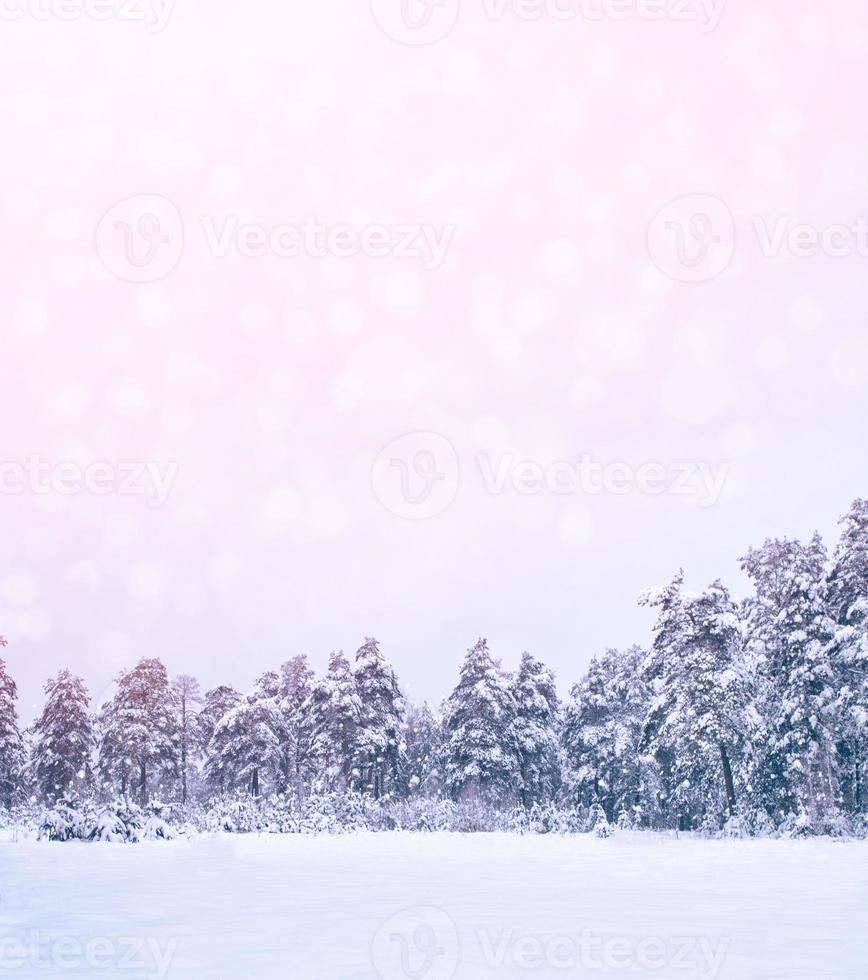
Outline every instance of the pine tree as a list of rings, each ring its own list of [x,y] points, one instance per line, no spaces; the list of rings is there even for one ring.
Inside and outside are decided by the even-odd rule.
[[[314,762],[311,744],[312,738],[311,721],[307,713],[307,704],[311,695],[314,675],[305,656],[300,655],[283,664],[281,668],[278,698],[278,703],[281,719],[280,749],[281,753],[281,792],[292,791],[297,800],[302,800],[314,776]]]
[[[275,699],[279,697],[281,688],[281,679],[279,674],[275,671],[267,671],[258,678],[256,684],[256,693],[261,698],[268,698]]]
[[[659,815],[661,785],[658,764],[644,746],[645,724],[651,701],[651,689],[643,674],[646,653],[638,646],[623,652],[610,650],[602,657],[593,659],[585,676],[571,691],[571,700],[566,709],[563,736],[565,763],[564,778],[569,797],[585,808],[592,808],[596,802],[602,807],[610,824],[620,821],[630,826],[649,826]]]
[[[766,541],[762,548],[751,550],[741,563],[755,584],[756,595],[749,604],[749,630],[751,641],[763,658],[764,702],[758,706],[765,719],[765,751],[759,780],[765,788],[765,801],[771,817],[779,821],[788,816],[804,820],[816,827],[823,823],[835,808],[836,780],[831,714],[835,697],[831,657],[834,626],[826,610],[823,586],[827,559],[825,549],[817,534],[807,545],[786,539]]]
[[[865,809],[866,796],[864,788],[868,763],[868,500],[857,498],[841,521],[843,528],[826,585],[826,596],[829,612],[836,625],[830,656],[836,694],[832,709],[836,738],[841,804],[852,813],[859,814]]]
[[[15,703],[17,699],[17,686],[9,674],[4,660],[0,657],[0,803],[9,805],[14,799],[25,763],[25,751],[18,725],[18,717]],[[0,647],[6,646],[6,640],[0,636]]]
[[[124,796],[132,796],[142,803],[149,802],[152,786],[177,775],[177,759],[176,734],[172,695],[166,668],[158,658],[143,658],[132,670],[121,674],[117,680],[118,690],[109,703],[104,706],[100,714],[100,739],[99,764],[105,780],[116,785]]]
[[[558,757],[560,718],[560,705],[557,693],[554,673],[525,651],[512,686],[512,695],[515,706],[513,731],[518,757],[519,796],[522,803],[528,809],[534,804],[552,799],[559,785],[559,761]]]
[[[221,685],[206,692],[202,706],[196,717],[196,730],[199,752],[206,752],[217,725],[224,715],[241,701],[242,695],[230,685]]]
[[[280,735],[281,719],[276,697],[275,674],[265,674],[253,692],[227,711],[216,725],[208,749],[206,773],[211,782],[227,788],[244,788],[254,798],[269,790],[278,788],[280,768]]]
[[[426,701],[421,705],[409,704],[401,730],[399,781],[399,792],[405,798],[418,796],[437,799],[443,791],[443,728],[441,722],[437,719]]]
[[[725,805],[730,817],[735,815],[737,801],[733,768],[736,754],[740,752],[744,729],[743,714],[746,686],[740,667],[742,647],[742,627],[728,590],[718,581],[696,596],[681,595],[681,574],[660,595],[643,599],[646,604],[660,608],[653,648],[646,665],[647,677],[656,687],[646,726],[652,746],[670,752],[672,799],[682,821],[716,820]]]
[[[312,732],[312,750],[317,762],[321,780],[325,788],[350,789],[361,774],[356,765],[358,754],[362,708],[350,664],[342,652],[331,654],[327,675],[314,685],[306,710],[309,714]]]
[[[219,756],[212,753],[211,743],[218,725],[227,714],[241,703],[242,695],[229,685],[222,685],[207,692],[201,709],[198,714],[196,730],[198,749],[205,758],[205,776],[220,796],[224,795],[227,786],[225,775],[220,764]]]
[[[177,736],[178,763],[182,804],[188,803],[190,765],[190,759],[195,753],[197,738],[198,720],[195,706],[201,703],[201,689],[198,681],[190,675],[181,674],[172,681],[172,688],[175,716],[175,728]]]
[[[356,653],[354,674],[357,694],[361,705],[357,752],[358,766],[362,774],[361,783],[363,789],[377,799],[391,794],[394,790],[399,761],[400,732],[405,706],[395,672],[382,656],[377,641],[367,637],[365,643]]]
[[[515,704],[508,684],[489,652],[486,639],[481,639],[468,651],[462,667],[458,684],[445,704],[445,780],[447,789],[454,798],[476,798],[497,802],[514,798],[518,771],[517,749],[512,729],[515,713]]]
[[[826,593],[830,613],[836,623],[842,626],[861,626],[868,623],[868,499],[857,499],[852,504],[848,512],[840,521],[843,528],[828,578]]]
[[[50,801],[60,799],[74,791],[80,793],[90,787],[93,778],[92,763],[95,741],[88,691],[82,679],[73,675],[67,670],[62,670],[56,677],[47,681],[44,688],[47,699],[42,712],[33,727],[32,767],[38,790],[43,798]]]
[[[650,695],[643,724],[642,750],[654,755],[660,779],[657,801],[661,812],[680,821],[684,807],[678,800],[685,788],[679,779],[674,749],[666,740],[659,737],[659,731],[665,719],[663,709],[654,703],[662,684],[660,679],[670,663],[678,658],[681,638],[685,630],[682,601],[683,569],[679,571],[663,589],[648,591],[640,597],[638,604],[658,609],[653,643],[642,666],[642,675]]]

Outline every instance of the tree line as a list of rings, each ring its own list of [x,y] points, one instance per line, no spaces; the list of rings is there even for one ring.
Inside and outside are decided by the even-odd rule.
[[[43,712],[28,730],[19,731],[15,684],[0,658],[0,800],[5,806],[30,797],[50,804],[72,796],[147,802],[155,798],[184,805],[238,794],[300,801],[317,792],[357,793],[381,801],[432,799],[473,800],[497,809],[555,804],[601,810],[609,821],[636,828],[716,829],[736,820],[756,834],[775,831],[837,833],[864,826],[868,720],[868,500],[856,500],[841,521],[842,533],[831,557],[818,534],[808,541],[772,538],[740,559],[754,591],[738,601],[719,580],[697,593],[685,590],[681,571],[663,588],[640,597],[657,614],[651,644],[597,656],[562,704],[552,671],[526,651],[510,672],[481,639],[467,651],[453,693],[439,706],[409,703],[375,638],[366,639],[353,658],[333,652],[324,676],[317,678],[304,655],[262,675],[247,694],[225,684],[203,693],[195,677],[171,677],[159,657],[145,658],[117,678],[116,693],[93,713],[85,683],[66,669],[46,683]]]

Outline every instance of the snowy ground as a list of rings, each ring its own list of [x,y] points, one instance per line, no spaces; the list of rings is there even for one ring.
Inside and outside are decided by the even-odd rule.
[[[673,980],[864,980],[868,974],[868,843],[676,840],[662,835],[619,835],[615,838],[424,835],[369,835],[349,837],[203,837],[190,841],[129,845],[46,844],[29,841],[0,844],[0,977],[102,976],[110,980],[144,977],[175,980],[422,980],[573,977]]]

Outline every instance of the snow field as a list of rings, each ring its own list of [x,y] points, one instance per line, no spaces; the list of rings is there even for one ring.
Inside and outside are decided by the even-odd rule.
[[[863,980],[868,974],[868,842],[676,839],[662,834],[621,834],[605,841],[589,836],[431,835],[373,834],[327,837],[221,835],[133,845],[21,842],[0,844],[0,976],[44,978],[86,976],[120,980],[463,980],[567,977],[678,980]]]

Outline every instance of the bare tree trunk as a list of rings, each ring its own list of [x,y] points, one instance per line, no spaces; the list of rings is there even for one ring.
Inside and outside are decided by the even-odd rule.
[[[349,790],[351,781],[351,763],[348,757],[348,743],[345,732],[341,740],[342,758],[342,770],[345,788]]]
[[[294,778],[296,789],[296,796],[299,803],[304,799],[304,786],[302,772],[302,759],[297,743],[294,755]]]
[[[722,742],[718,744],[719,746],[727,799],[727,805],[730,816],[734,816],[736,809],[736,799],[732,769],[726,748]]]

